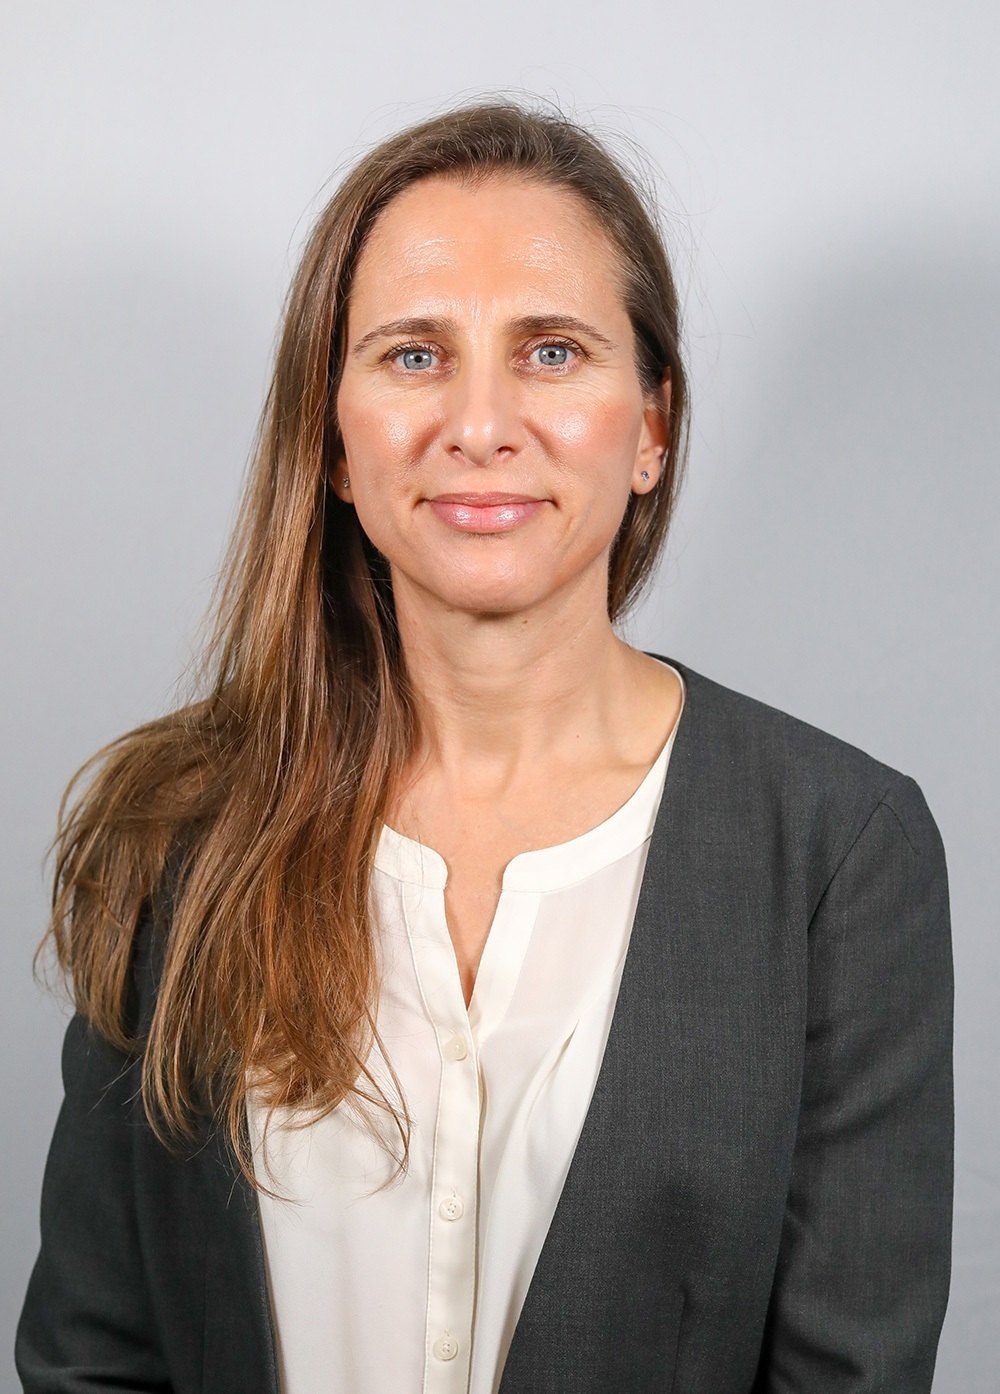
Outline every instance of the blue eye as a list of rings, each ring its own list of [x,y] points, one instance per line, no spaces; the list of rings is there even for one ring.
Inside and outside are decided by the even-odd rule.
[[[429,350],[418,348],[403,350],[401,355],[404,368],[421,370],[430,366],[432,361],[432,355]]]
[[[566,345],[553,343],[540,346],[538,350],[540,362],[545,366],[563,366],[567,360],[568,350]]]

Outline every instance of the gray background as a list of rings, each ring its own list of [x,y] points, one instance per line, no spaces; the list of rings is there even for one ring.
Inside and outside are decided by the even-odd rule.
[[[61,1093],[57,1060],[66,1011],[33,984],[29,962],[47,913],[42,858],[66,778],[94,748],[173,702],[231,521],[264,384],[282,293],[323,187],[368,143],[457,97],[508,87],[551,95],[584,119],[638,141],[656,161],[685,299],[696,412],[690,477],[660,582],[626,636],[838,734],[918,779],[943,832],[951,876],[957,982],[957,1182],[954,1278],[935,1390],[982,1394],[997,1388],[1000,1236],[996,894],[988,882],[998,828],[997,380],[1000,376],[998,232],[998,7],[989,3],[847,0],[835,6],[717,0],[688,3],[400,3],[34,2],[0,8],[3,206],[0,287],[3,612],[0,1053],[4,1204],[0,1213],[0,1388],[16,1389],[8,1348],[36,1243],[39,1176]]]

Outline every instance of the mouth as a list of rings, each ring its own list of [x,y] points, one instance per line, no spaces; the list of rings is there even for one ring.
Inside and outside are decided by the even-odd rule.
[[[543,501],[531,496],[512,493],[494,492],[470,492],[466,493],[443,493],[435,496],[428,501],[436,503],[461,504],[471,506],[491,506],[501,504],[539,502]]]
[[[487,493],[442,494],[427,500],[435,516],[447,525],[457,530],[469,533],[494,533],[508,531],[524,523],[540,511],[548,500],[525,495],[493,492]]]

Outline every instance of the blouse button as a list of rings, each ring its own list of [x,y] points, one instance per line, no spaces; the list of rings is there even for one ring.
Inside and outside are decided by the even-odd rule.
[[[459,1348],[457,1340],[451,1336],[446,1334],[439,1337],[434,1343],[432,1348],[434,1356],[438,1359],[444,1361],[450,1361],[457,1356]]]
[[[439,1207],[439,1213],[444,1220],[451,1221],[455,1221],[461,1218],[464,1213],[464,1205],[461,1199],[457,1195],[448,1197],[442,1201]]]
[[[446,1044],[444,1048],[446,1056],[453,1061],[460,1061],[465,1059],[468,1054],[468,1046],[464,1038],[459,1035],[454,1035]]]

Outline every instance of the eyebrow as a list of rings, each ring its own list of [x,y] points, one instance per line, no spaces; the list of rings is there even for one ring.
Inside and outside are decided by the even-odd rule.
[[[576,317],[561,313],[523,315],[509,322],[507,328],[514,334],[532,334],[550,331],[573,333],[591,338],[609,351],[615,351],[619,346],[594,326]],[[352,354],[359,354],[379,340],[402,335],[427,337],[443,334],[454,334],[458,332],[457,322],[450,318],[407,317],[387,322],[377,326],[359,339],[351,350]]]

